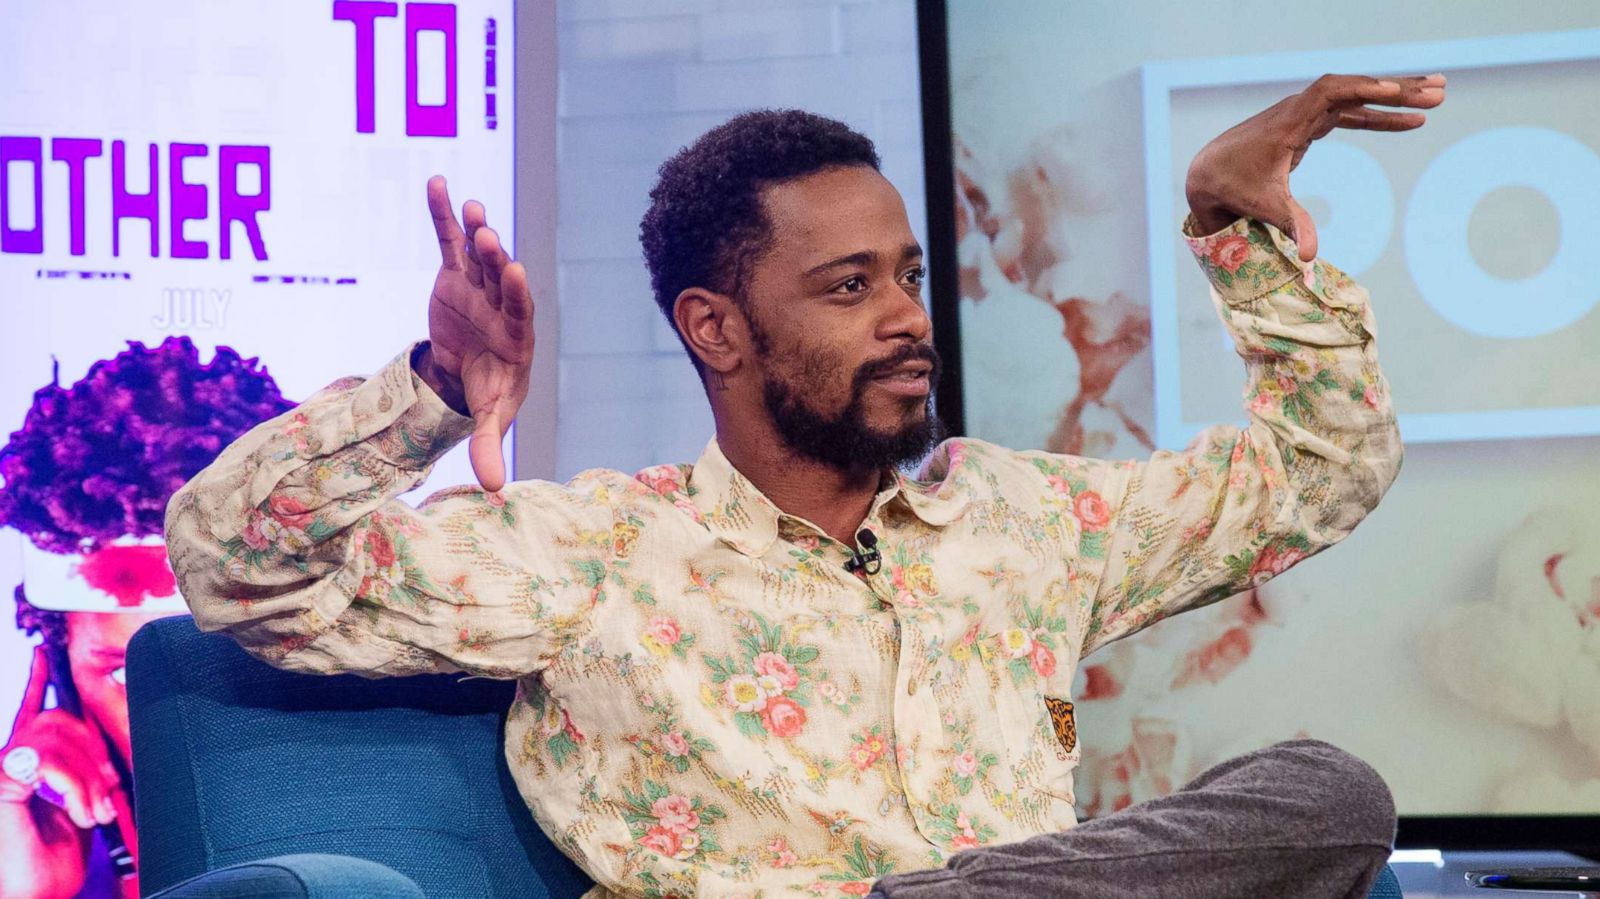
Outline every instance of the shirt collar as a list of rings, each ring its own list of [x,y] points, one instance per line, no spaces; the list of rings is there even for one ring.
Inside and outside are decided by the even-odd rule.
[[[688,481],[692,500],[709,531],[742,553],[756,558],[766,553],[777,539],[780,520],[789,517],[730,463],[713,437],[691,471]],[[872,505],[873,515],[888,504],[899,503],[927,525],[941,527],[950,524],[964,512],[968,504],[968,488],[959,463],[964,456],[956,440],[941,443],[925,464],[915,480],[897,471],[888,474]]]

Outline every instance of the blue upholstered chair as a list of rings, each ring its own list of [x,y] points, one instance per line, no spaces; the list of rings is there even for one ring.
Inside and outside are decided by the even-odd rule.
[[[199,897],[354,897],[512,899],[574,899],[593,885],[586,875],[553,847],[531,818],[503,759],[503,725],[515,686],[510,682],[440,676],[371,680],[352,676],[322,677],[281,672],[248,656],[227,636],[200,633],[186,615],[146,624],[129,643],[127,660],[141,891],[168,899]]]
[[[572,899],[591,887],[587,876],[554,848],[531,819],[502,757],[503,722],[514,688],[506,682],[435,676],[385,680],[298,675],[277,670],[249,657],[226,636],[201,634],[187,616],[147,624],[130,642],[127,665],[142,892],[168,899],[267,897],[274,899],[466,899]],[[1400,897],[1399,885],[1387,868],[1372,897]]]

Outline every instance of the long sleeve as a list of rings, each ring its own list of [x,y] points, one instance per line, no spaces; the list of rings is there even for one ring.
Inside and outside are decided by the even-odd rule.
[[[1211,602],[1260,584],[1345,537],[1377,504],[1401,468],[1402,448],[1388,389],[1377,362],[1373,318],[1366,291],[1324,260],[1302,264],[1291,241],[1273,227],[1241,220],[1221,232],[1188,241],[1212,286],[1212,298],[1246,365],[1245,407],[1249,420],[1244,428],[1224,426],[1207,429],[1183,453],[1159,452],[1144,463],[1112,463],[1056,458],[1056,482],[1070,490],[1077,533],[1079,574],[1093,579],[1092,600],[1081,609],[1085,653],[1174,613]]]
[[[243,435],[173,497],[166,512],[166,540],[180,588],[201,630],[227,632],[247,650],[279,667],[316,673],[350,672],[370,676],[460,671],[510,678],[542,669],[584,619],[584,606],[563,589],[563,560],[554,555],[558,536],[595,521],[609,529],[610,512],[555,484],[517,481],[495,495],[465,487],[441,491],[417,510],[395,498],[422,482],[435,460],[470,433],[473,422],[451,410],[411,372],[409,350],[368,380],[346,379]]]

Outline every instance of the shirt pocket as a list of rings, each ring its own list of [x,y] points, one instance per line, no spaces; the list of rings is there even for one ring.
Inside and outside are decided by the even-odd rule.
[[[1031,773],[1030,782],[1024,785],[1036,794],[1044,826],[1059,829],[1070,827],[1076,822],[1074,776],[1081,758],[1081,741],[1077,729],[1076,705],[1064,689],[1058,694],[1040,689],[1040,683],[1018,687],[1010,686],[1002,692],[1002,702],[1012,709],[1008,717],[1019,725],[1010,729],[1008,740],[1013,759],[1019,769]]]

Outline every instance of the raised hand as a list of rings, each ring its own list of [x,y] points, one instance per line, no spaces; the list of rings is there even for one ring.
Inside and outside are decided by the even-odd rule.
[[[465,232],[455,218],[443,176],[435,176],[428,181],[427,196],[443,259],[429,301],[428,315],[431,346],[416,363],[419,375],[447,402],[476,420],[468,451],[474,473],[485,490],[494,491],[504,486],[506,469],[501,443],[528,391],[530,369],[534,349],[533,306],[523,265],[511,261],[495,231],[487,226],[483,205],[473,200],[465,204],[462,214]]]
[[[1445,76],[1435,75],[1381,80],[1355,75],[1325,75],[1306,88],[1223,133],[1199,151],[1188,172],[1185,192],[1202,234],[1215,232],[1240,217],[1250,217],[1278,227],[1295,239],[1302,261],[1316,258],[1317,234],[1311,217],[1289,192],[1289,173],[1297,166],[1311,144],[1337,128],[1382,131],[1408,131],[1424,125],[1425,114],[1374,109],[1367,104],[1418,109],[1437,107],[1445,98]]]

